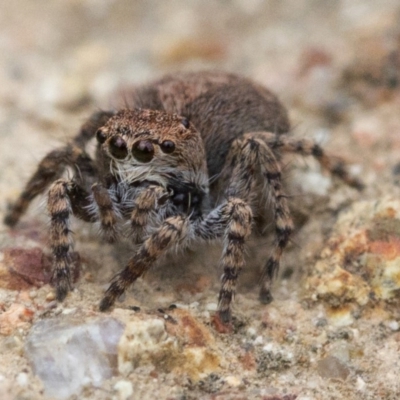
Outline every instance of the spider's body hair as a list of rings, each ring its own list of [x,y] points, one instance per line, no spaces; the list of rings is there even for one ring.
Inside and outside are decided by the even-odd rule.
[[[33,198],[50,186],[48,198],[48,209],[50,216],[50,242],[54,258],[53,277],[58,300],[63,300],[70,287],[70,275],[72,234],[69,229],[70,218],[72,214],[85,221],[99,224],[105,237],[112,242],[124,234],[136,245],[132,256],[123,270],[115,276],[100,305],[101,310],[107,310],[128,287],[167,252],[185,247],[193,242],[219,240],[224,242],[220,264],[223,271],[218,313],[224,322],[229,321],[238,276],[245,263],[245,246],[255,218],[269,216],[275,223],[275,242],[263,270],[260,282],[260,300],[265,303],[271,301],[271,283],[279,267],[280,259],[293,231],[293,225],[285,194],[282,189],[281,153],[288,152],[314,156],[323,167],[352,186],[361,189],[361,183],[349,176],[342,162],[326,155],[322,148],[310,140],[294,140],[288,135],[290,125],[286,110],[276,97],[267,89],[245,78],[233,74],[211,71],[170,75],[143,86],[134,88],[122,94],[122,101],[115,106],[118,111],[103,111],[95,113],[82,127],[79,133],[67,145],[48,154],[41,162],[20,196],[6,216],[5,223],[11,226],[15,225]],[[98,142],[94,158],[89,157],[86,147],[95,136]],[[60,178],[65,168],[71,168],[75,175],[70,179]]]

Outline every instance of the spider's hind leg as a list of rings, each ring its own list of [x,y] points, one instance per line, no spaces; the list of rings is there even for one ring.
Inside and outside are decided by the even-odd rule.
[[[272,252],[262,272],[260,294],[260,300],[264,303],[272,302],[271,288],[272,282],[279,268],[282,253],[288,242],[293,230],[293,224],[286,197],[282,188],[281,168],[274,154],[264,141],[252,134],[246,134],[240,139],[234,142],[227,160],[227,171],[232,170],[229,187],[226,192],[230,196],[241,198],[256,208],[260,197],[264,198],[266,203],[272,208],[274,217],[276,238]]]
[[[98,129],[104,125],[115,113],[111,111],[99,111],[92,114],[88,120],[82,125],[78,133],[73,140],[74,144],[82,148],[94,137]]]
[[[358,190],[362,190],[365,184],[355,177],[351,176],[345,162],[340,158],[327,154],[323,148],[313,140],[307,139],[297,139],[283,134],[278,135],[268,132],[255,132],[250,134],[254,137],[266,143],[270,149],[280,152],[285,152],[298,154],[304,156],[311,156],[315,158],[324,169],[328,171],[333,175],[338,177],[348,185]]]
[[[11,226],[15,225],[26,211],[31,201],[38,195],[44,192],[47,187],[55,180],[61,176],[67,166],[71,166],[75,168],[82,180],[88,175],[95,176],[95,168],[91,159],[82,149],[72,144],[69,144],[64,147],[52,151],[46,155],[40,163],[35,172],[26,185],[19,197],[10,207],[4,219],[5,224]]]
[[[4,223],[11,227],[15,225],[26,211],[31,201],[38,195],[42,193],[51,183],[62,175],[66,167],[72,167],[76,173],[76,179],[85,185],[85,180],[89,177],[94,177],[97,173],[92,160],[85,151],[84,148],[88,141],[94,137],[96,132],[113,114],[112,112],[100,111],[92,115],[82,126],[76,137],[68,145],[52,151],[45,156],[39,164],[36,171],[26,185],[19,197],[10,207],[4,219]]]

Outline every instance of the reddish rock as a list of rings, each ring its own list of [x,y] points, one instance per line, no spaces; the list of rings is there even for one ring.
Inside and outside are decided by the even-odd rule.
[[[326,246],[312,271],[307,283],[307,289],[318,298],[326,301],[331,307],[331,311],[344,322],[349,323],[353,320],[351,316],[355,304],[362,306],[373,304],[372,299],[387,300],[397,297],[400,286],[400,202],[396,199],[384,198],[379,201],[364,201],[356,203],[349,209],[340,215]]]
[[[7,248],[3,250],[4,258],[0,266],[0,285],[1,287],[13,290],[22,290],[27,289],[33,285],[40,286],[49,282],[51,276],[50,271],[51,265],[49,260],[40,248],[36,247],[31,249],[17,248]]]
[[[51,281],[51,258],[48,256],[38,247],[28,249],[16,247],[3,249],[3,259],[0,263],[0,287],[12,290],[24,290],[28,289],[32,286],[41,286]],[[73,263],[74,267],[72,271],[73,279],[75,282],[79,276],[79,271],[80,261],[77,253],[73,253]]]
[[[168,333],[181,338],[183,343],[187,345],[200,346],[206,346],[214,342],[213,338],[210,332],[207,327],[193,317],[187,310],[180,309],[176,309],[170,312],[171,315],[177,323],[175,324],[167,324],[166,329]]]

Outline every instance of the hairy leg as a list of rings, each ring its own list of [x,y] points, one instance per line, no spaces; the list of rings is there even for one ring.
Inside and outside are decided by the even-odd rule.
[[[279,269],[280,261],[283,251],[287,244],[293,230],[293,224],[286,197],[282,188],[281,168],[272,151],[263,140],[251,134],[246,134],[240,139],[234,142],[228,157],[224,176],[232,176],[226,194],[243,199],[250,204],[259,204],[259,197],[265,198],[266,205],[272,208],[274,217],[276,237],[272,252],[262,272],[260,295],[260,300],[264,303],[268,303],[272,300],[271,287],[274,277]]]
[[[270,149],[279,151],[299,154],[303,156],[313,156],[319,162],[322,167],[345,182],[348,185],[358,190],[362,190],[364,188],[364,184],[358,179],[350,175],[343,160],[339,158],[328,155],[321,146],[309,139],[295,139],[285,135],[278,135],[268,132],[255,132],[244,135],[262,140],[267,144]]]
[[[226,228],[224,233],[223,250],[221,261],[221,266],[223,270],[222,283],[219,295],[218,313],[223,322],[229,322],[231,318],[231,303],[234,298],[238,276],[245,264],[244,254],[245,248],[245,242],[251,232],[252,216],[251,208],[243,200],[236,198],[228,198],[226,205],[222,210],[222,218],[227,220]]]
[[[39,165],[36,171],[27,184],[17,200],[10,207],[5,217],[4,221],[8,226],[13,226],[18,222],[20,218],[26,211],[30,203],[36,196],[40,194],[55,180],[61,176],[67,166],[73,166],[78,173],[79,181],[83,181],[87,175],[95,176],[96,172],[93,162],[89,156],[80,148],[72,144],[70,144],[64,147],[53,151],[46,155]]]
[[[116,299],[124,293],[126,289],[148,270],[165,252],[173,246],[178,244],[187,234],[187,230],[189,223],[189,219],[179,216],[166,218],[159,229],[146,239],[134,256],[128,261],[128,265],[119,273],[115,277],[106,292],[101,302],[99,307],[101,311],[107,310],[114,304]]]
[[[77,136],[67,145],[59,149],[54,150],[47,154],[40,163],[36,171],[30,179],[18,199],[11,206],[4,219],[5,225],[14,226],[25,212],[31,202],[36,196],[40,194],[55,180],[59,178],[68,166],[72,167],[76,173],[76,180],[83,184],[87,178],[96,176],[96,169],[93,162],[83,149],[88,141],[94,137],[96,132],[114,113],[110,112],[100,111],[92,115],[82,126]]]
[[[71,255],[72,233],[69,228],[70,224],[70,216],[73,211],[79,217],[87,221],[93,221],[93,216],[87,211],[88,199],[88,193],[72,180],[58,179],[51,185],[48,196],[48,210],[50,217],[50,244],[53,256],[53,274],[52,281],[56,288],[56,294],[57,300],[62,301],[67,294],[71,286],[70,267],[72,262]]]

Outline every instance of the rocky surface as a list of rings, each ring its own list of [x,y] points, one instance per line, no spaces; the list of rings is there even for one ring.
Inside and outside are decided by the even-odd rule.
[[[274,90],[288,107],[293,124],[293,136],[314,138],[332,154],[344,157],[367,185],[361,194],[326,176],[312,159],[288,158],[287,179],[297,230],[283,260],[281,275],[274,288],[274,302],[264,307],[257,300],[257,271],[267,255],[271,238],[250,239],[247,264],[235,303],[232,327],[224,327],[214,318],[218,289],[220,245],[216,244],[170,259],[140,280],[111,312],[102,315],[96,308],[107,283],[130,254],[128,248],[101,243],[94,227],[74,220],[75,246],[74,289],[62,304],[57,303],[49,279],[50,262],[44,197],[34,202],[18,226],[13,230],[0,226],[0,399],[71,399],[262,399],[267,400],[398,399],[400,395],[398,372],[400,365],[400,150],[400,7],[397,0],[336,2],[302,0],[262,1],[257,0],[197,1],[60,0],[56,2],[20,0],[3,4],[0,21],[0,214],[3,218],[8,202],[16,197],[42,156],[71,137],[91,112],[110,103],[116,90],[179,69],[221,68],[247,75]]]

